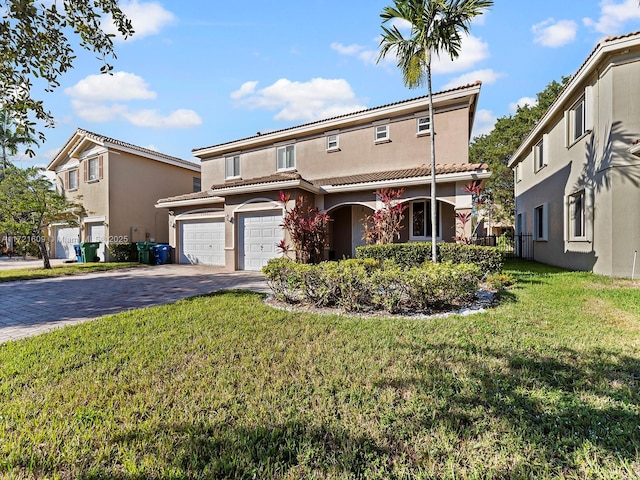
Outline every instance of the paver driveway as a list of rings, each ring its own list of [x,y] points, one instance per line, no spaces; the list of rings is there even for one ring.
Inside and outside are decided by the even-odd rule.
[[[45,279],[0,283],[0,343],[39,334],[57,327],[89,320],[105,315],[132,309],[174,302],[180,299],[219,290],[236,288],[267,292],[268,288],[261,272],[228,272],[212,267],[184,265],[162,265],[151,267],[119,270]]]

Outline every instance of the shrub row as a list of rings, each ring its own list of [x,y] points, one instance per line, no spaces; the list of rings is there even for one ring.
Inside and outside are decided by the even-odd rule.
[[[440,243],[436,245],[438,262],[449,262],[454,264],[469,263],[477,266],[484,275],[501,271],[503,266],[503,260],[501,252],[495,247],[477,246],[452,243]],[[391,260],[406,268],[419,266],[431,260],[431,242],[413,242],[409,243],[370,245],[356,247],[356,257],[360,259],[371,258],[380,262]]]
[[[473,265],[444,263],[432,264],[428,262],[419,267],[405,268],[390,260],[379,262],[373,259],[352,259],[335,262],[324,262],[317,265],[300,264],[286,258],[278,258],[270,261],[263,271],[276,298],[289,303],[308,303],[320,307],[340,307],[349,312],[383,310],[392,313],[407,311],[431,312],[467,302],[474,297],[482,276],[479,268]]]
[[[108,247],[111,259],[115,262],[138,262],[138,254],[137,247],[136,243],[109,243]]]

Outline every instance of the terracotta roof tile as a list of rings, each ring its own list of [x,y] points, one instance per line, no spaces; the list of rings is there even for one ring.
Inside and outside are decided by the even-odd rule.
[[[293,171],[291,172],[279,172],[269,176],[247,179],[240,179],[228,181],[223,184],[220,184],[211,186],[210,191],[220,190],[232,187],[265,184],[294,180],[300,180],[311,185],[313,183],[301,177],[302,176],[297,172]]]
[[[179,195],[161,199],[158,200],[157,203],[164,203],[177,201],[201,199],[210,197],[212,198],[216,196],[211,194],[207,191],[203,191],[199,192],[192,193]]]

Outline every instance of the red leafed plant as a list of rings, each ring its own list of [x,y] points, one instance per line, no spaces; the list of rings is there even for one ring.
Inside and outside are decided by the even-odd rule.
[[[327,242],[327,230],[328,214],[320,211],[317,207],[306,206],[304,196],[298,196],[292,209],[288,205],[291,198],[289,192],[280,192],[280,201],[283,205],[285,210],[282,226],[288,233],[293,245],[297,261],[301,263],[319,263],[323,258],[324,249]],[[284,239],[276,245],[285,255],[288,251],[289,247]]]
[[[367,244],[379,244],[392,243],[395,238],[399,238],[402,228],[402,222],[406,206],[398,201],[404,193],[404,189],[395,189],[386,188],[375,191],[376,199],[382,203],[382,208],[378,209],[371,215],[364,216],[364,234],[363,238]]]
[[[478,209],[484,205],[485,199],[485,193],[481,181],[476,180],[464,186],[464,191],[472,196],[472,210],[467,212],[456,212],[456,233],[454,240],[459,243],[469,244],[472,242],[472,238],[468,236],[466,227],[470,220],[472,223],[472,230],[478,213]]]

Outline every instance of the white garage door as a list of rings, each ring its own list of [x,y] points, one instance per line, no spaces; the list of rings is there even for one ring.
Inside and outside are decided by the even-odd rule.
[[[180,263],[185,264],[199,264],[221,266],[225,266],[225,254],[224,250],[225,242],[225,225],[223,220],[216,221],[208,220],[201,221],[182,221],[180,229]]]
[[[79,227],[56,227],[55,246],[55,258],[60,259],[75,259],[76,257],[74,245],[79,243]]]
[[[284,237],[283,230],[281,226],[283,220],[281,212],[268,212],[264,213],[253,213],[240,215],[238,230],[239,237],[238,241],[239,253],[238,265],[240,270],[259,270],[266,265],[269,260],[278,256],[279,252],[276,246]]]
[[[96,254],[100,261],[105,261],[106,245],[105,225],[102,223],[89,223],[87,232],[88,234],[88,239],[85,241],[92,242],[100,242],[100,245],[96,253]]]

